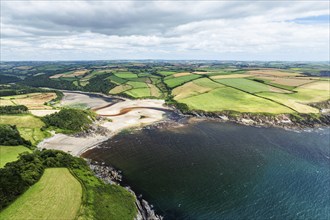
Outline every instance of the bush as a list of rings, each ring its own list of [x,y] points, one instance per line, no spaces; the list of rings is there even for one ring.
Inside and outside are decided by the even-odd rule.
[[[0,114],[16,114],[27,113],[28,109],[26,106],[22,105],[18,105],[14,106],[0,106]]]
[[[31,146],[31,142],[24,139],[20,136],[20,134],[15,125],[0,125],[0,145],[14,146],[19,145]]]

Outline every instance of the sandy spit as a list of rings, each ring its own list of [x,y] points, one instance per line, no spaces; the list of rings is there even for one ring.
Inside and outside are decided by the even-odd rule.
[[[65,151],[75,156],[78,156],[89,149],[96,147],[101,143],[107,140],[124,129],[135,127],[140,127],[154,123],[163,119],[164,112],[161,109],[165,110],[170,108],[164,106],[164,100],[159,100],[145,99],[143,100],[126,100],[96,111],[97,114],[102,115],[114,115],[120,113],[124,109],[134,108],[129,111],[119,115],[104,117],[105,120],[96,122],[95,125],[100,126],[108,130],[107,134],[102,135],[98,134],[92,134],[86,137],[78,137],[62,134],[56,134],[52,137],[45,140],[38,144],[38,148],[53,149]],[[156,108],[158,109],[151,109]]]

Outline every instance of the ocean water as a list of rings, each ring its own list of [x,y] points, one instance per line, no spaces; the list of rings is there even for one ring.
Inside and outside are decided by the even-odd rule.
[[[162,214],[167,219],[305,219],[330,219],[330,128],[305,132],[296,132],[273,128],[256,128],[227,123],[221,123],[209,121],[203,121],[176,128],[150,129],[145,129],[128,134],[121,134],[104,143],[101,148],[93,149],[85,153],[84,157],[110,164],[123,171],[125,181],[139,194],[153,205],[158,213]]]

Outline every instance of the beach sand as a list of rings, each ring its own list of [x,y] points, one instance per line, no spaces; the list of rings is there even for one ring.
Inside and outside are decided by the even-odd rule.
[[[104,108],[100,109],[95,112],[99,115],[115,115],[113,116],[100,116],[109,119],[95,122],[96,125],[106,128],[110,132],[102,135],[98,134],[94,134],[84,137],[77,137],[64,134],[56,134],[52,137],[45,140],[38,144],[38,148],[53,149],[65,151],[75,156],[81,155],[84,151],[97,146],[121,131],[128,128],[139,127],[152,124],[163,119],[164,111],[170,109],[164,106],[165,101],[161,100],[144,99],[146,100],[126,100]],[[109,103],[104,103],[106,107]]]

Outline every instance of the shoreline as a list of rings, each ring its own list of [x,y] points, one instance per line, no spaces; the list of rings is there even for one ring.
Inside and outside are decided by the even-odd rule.
[[[215,120],[220,123],[230,122],[247,126],[262,127],[276,127],[289,130],[298,130],[322,127],[330,125],[330,115],[325,115],[326,121],[311,121],[314,123],[298,123],[292,120],[286,115],[263,115],[259,114],[241,113],[234,115],[229,113],[209,113],[198,111],[191,111],[183,113],[179,110],[170,106],[165,105],[165,101],[161,100],[154,100],[148,99],[136,100],[124,99],[126,100],[100,106],[93,109],[95,113],[99,115],[99,120],[95,121],[89,130],[75,135],[55,134],[54,136],[44,140],[37,145],[39,149],[45,148],[65,151],[74,156],[81,157],[85,152],[98,147],[104,142],[112,138],[119,133],[127,129],[141,129],[147,126],[154,126],[158,127],[157,123],[165,122],[168,126],[182,125],[196,122],[200,120]],[[120,181],[112,181],[107,183],[121,185],[136,197],[136,206],[138,210],[138,214],[135,219],[162,219],[162,216],[157,215],[151,205],[135,193],[130,187],[120,184]],[[184,119],[185,123],[182,123],[175,119],[171,118],[167,121],[164,115],[167,112],[173,113],[174,118]],[[96,176],[101,176],[97,174],[103,170],[96,171],[92,169]],[[104,97],[111,98],[111,96],[101,95]],[[104,178],[100,178],[104,181],[107,182]],[[86,95],[91,93],[82,93]],[[113,170],[111,172],[118,172]]]
[[[271,127],[279,128],[287,130],[294,130],[299,131],[309,129],[315,129],[330,126],[330,114],[321,114],[317,115],[309,114],[297,114],[297,116],[292,115],[288,114],[279,114],[275,115],[269,114],[243,113],[239,113],[227,111],[217,113],[217,112],[191,111],[182,112],[176,108],[175,112],[185,117],[193,117],[199,119],[209,119],[216,120],[220,122],[230,122],[242,125],[248,126],[268,128]]]

